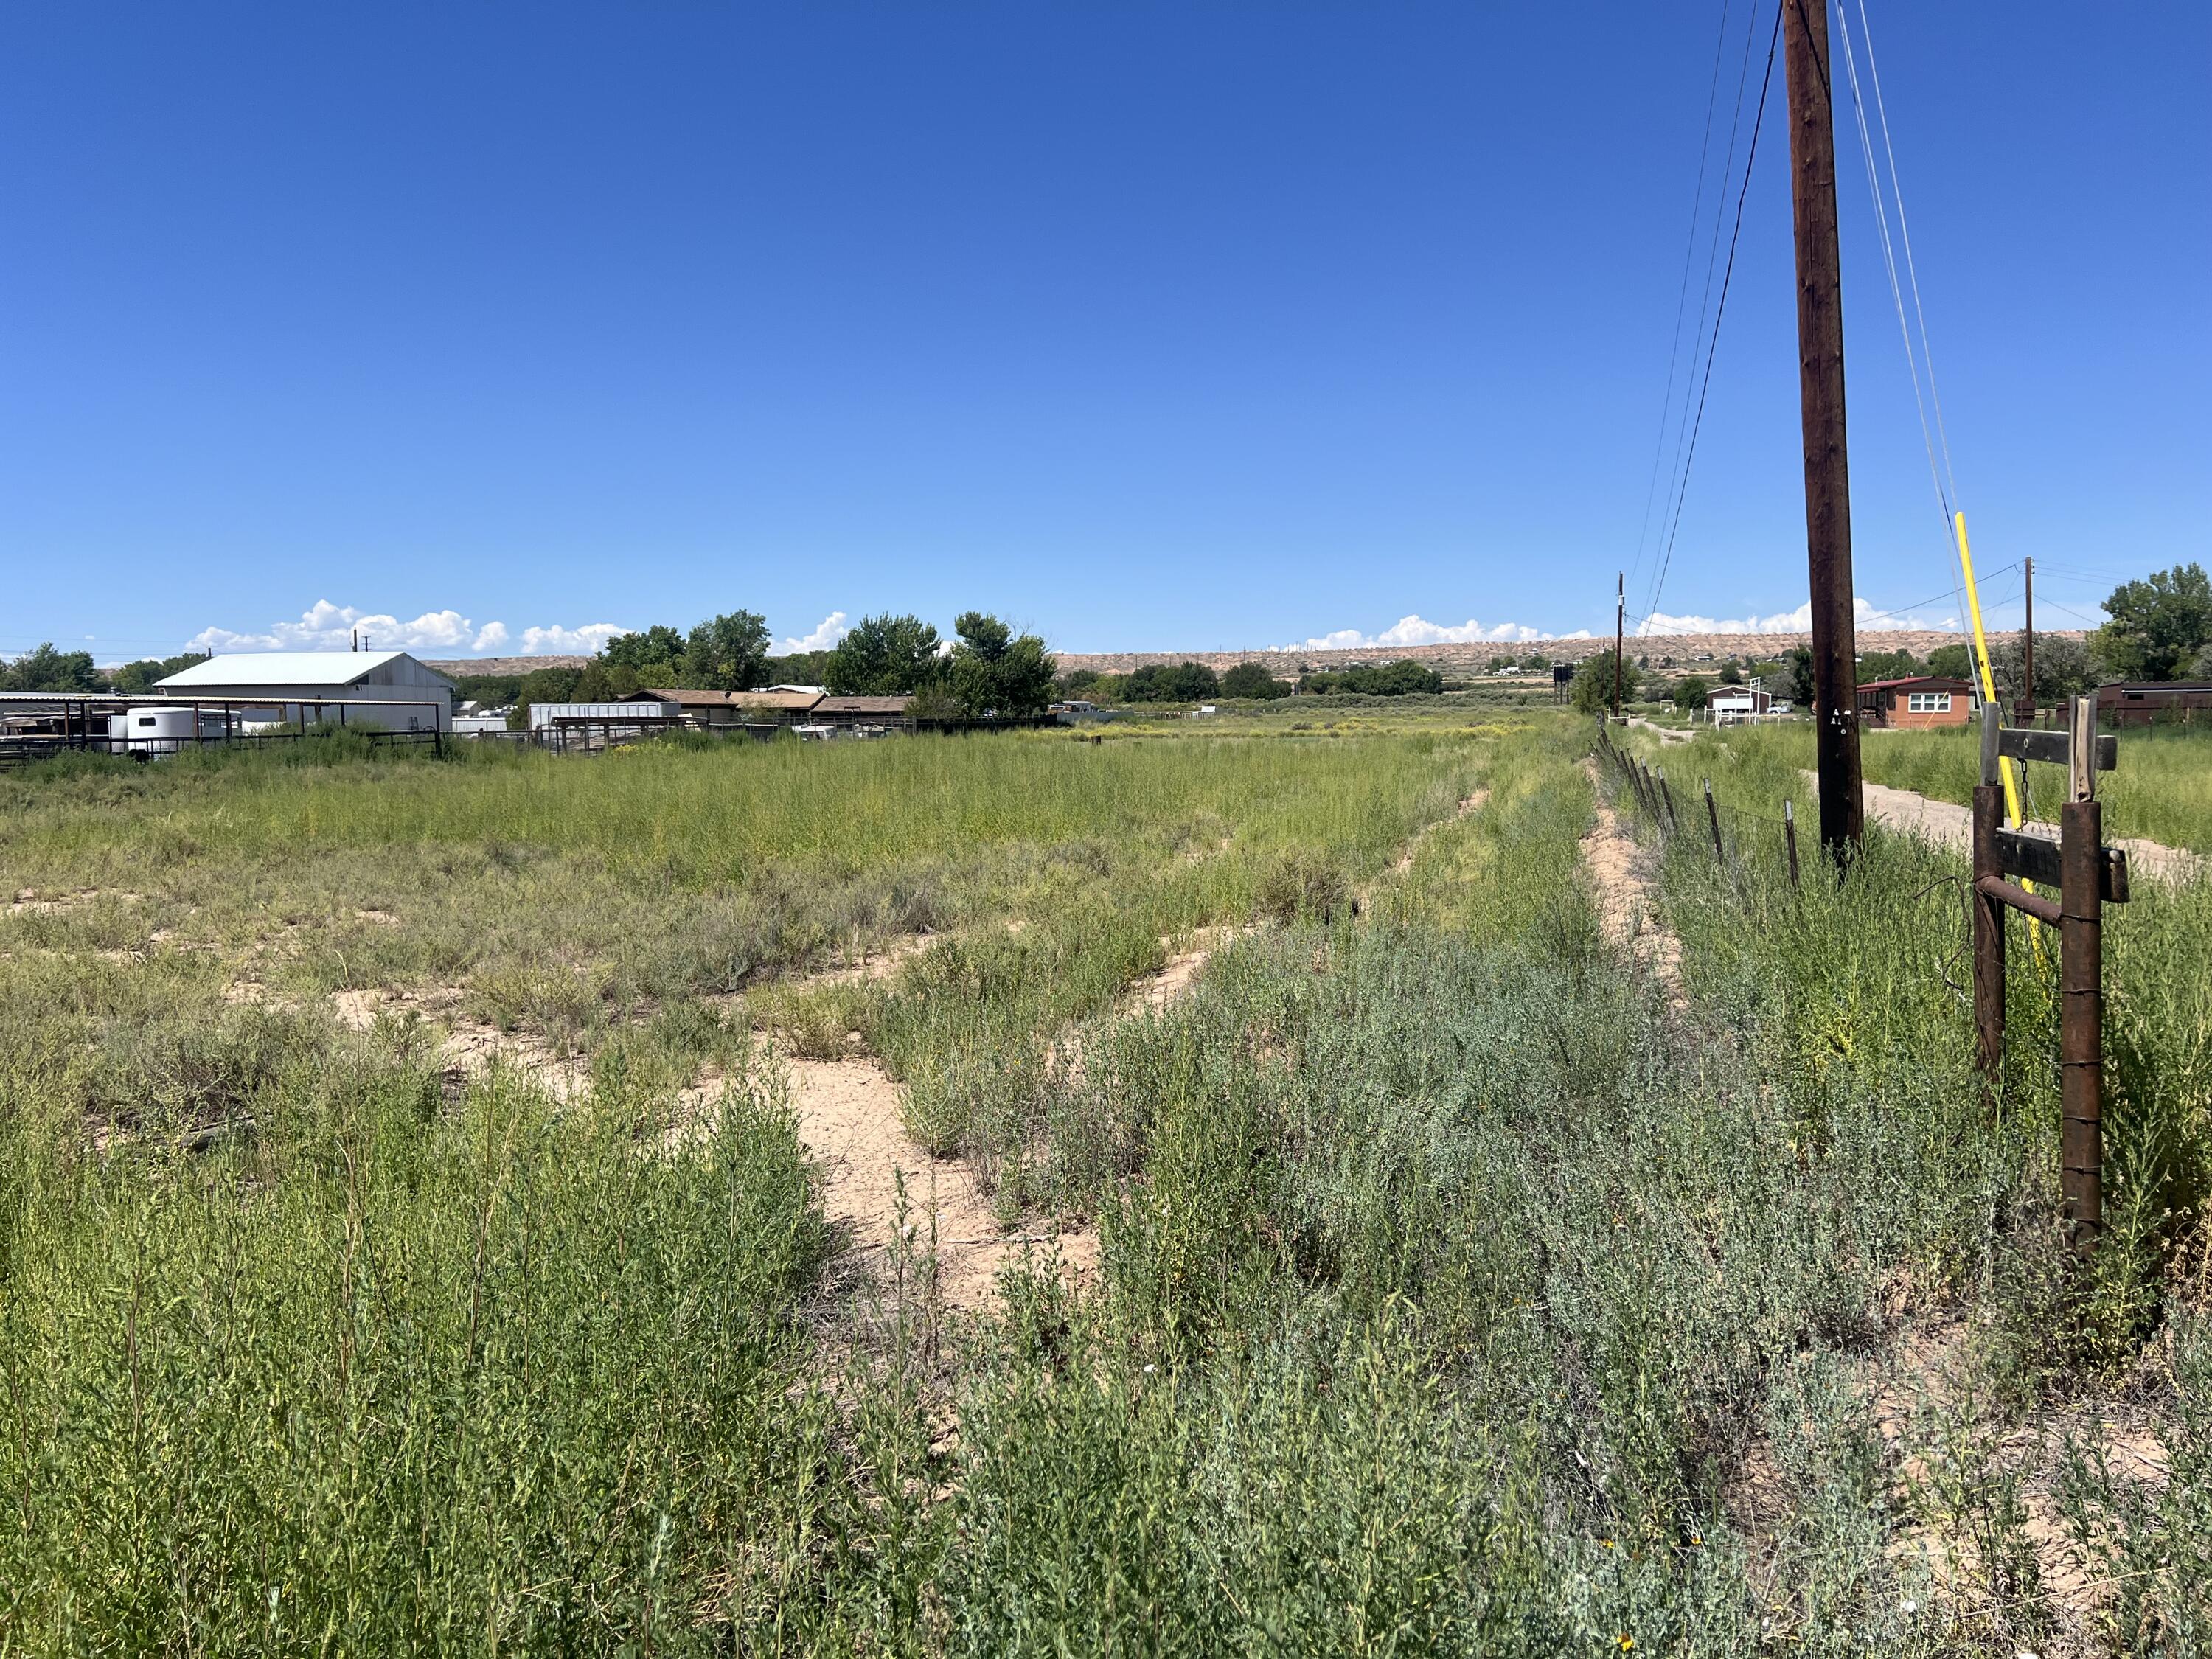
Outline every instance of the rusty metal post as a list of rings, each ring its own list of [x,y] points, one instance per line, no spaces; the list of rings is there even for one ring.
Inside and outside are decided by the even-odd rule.
[[[1786,798],[1784,803],[1784,823],[1790,879],[1794,891],[1800,887],[1800,864],[1794,817],[1794,801]]]
[[[1717,819],[1717,812],[1710,778],[1702,779],[1705,800],[1707,808],[1712,842],[1717,862],[1725,865],[1725,856],[1721,830]]]
[[[1662,768],[1657,771],[1657,780],[1665,809],[1668,827],[1672,832],[1679,833],[1679,818],[1672,799],[1671,792]]]
[[[2071,709],[2071,797],[2061,812],[2061,963],[2062,1199],[2076,1248],[2093,1249],[2101,1226],[2101,807],[2094,796],[2096,705],[2093,697],[2076,697]]]

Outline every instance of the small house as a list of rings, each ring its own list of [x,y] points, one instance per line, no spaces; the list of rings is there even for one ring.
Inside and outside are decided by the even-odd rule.
[[[1931,676],[1917,676],[1868,682],[1856,687],[1856,704],[1861,725],[1877,728],[1911,729],[1966,725],[1972,717],[1971,686],[1966,680]]]

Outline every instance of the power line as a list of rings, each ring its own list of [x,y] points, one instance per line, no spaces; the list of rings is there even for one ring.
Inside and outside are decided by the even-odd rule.
[[[1728,297],[1740,238],[1744,206],[1754,168],[1759,138],[1763,127],[1763,117],[1771,84],[1773,64],[1780,38],[1783,0],[1778,0],[1757,110],[1754,116],[1743,176],[1739,190],[1729,251],[1686,453],[1683,459],[1663,556],[1646,601],[1646,614],[1655,611],[1668,570],[1684,507]]]
[[[1651,526],[1651,510],[1658,497],[1657,487],[1669,427],[1675,423],[1673,392],[1681,358],[1680,331],[1686,313],[1687,284],[1699,238],[1703,198],[1709,165],[1713,120],[1733,0],[1723,0],[1699,155],[1699,167],[1686,245],[1669,356],[1669,364],[1638,548],[1630,572],[1640,577]],[[1752,34],[1747,27],[1744,67],[1740,72],[1728,154],[1724,161],[1721,194],[1724,195],[1726,178],[1732,168],[1735,138],[1740,118]],[[1698,337],[1703,335],[1705,302],[1711,298],[1711,257],[1698,325]],[[1717,216],[1712,240],[1717,244],[1718,221]],[[1690,356],[1694,362],[1697,343],[1693,340]]]

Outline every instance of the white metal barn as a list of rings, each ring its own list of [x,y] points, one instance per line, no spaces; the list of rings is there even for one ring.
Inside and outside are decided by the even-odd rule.
[[[371,652],[234,653],[217,655],[157,682],[156,690],[198,699],[234,701],[247,717],[292,722],[362,725],[398,731],[451,731],[455,684],[403,651]]]

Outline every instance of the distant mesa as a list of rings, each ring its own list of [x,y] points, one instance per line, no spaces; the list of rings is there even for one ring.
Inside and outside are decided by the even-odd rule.
[[[1064,652],[1055,653],[1062,672],[1086,668],[1101,673],[1125,673],[1141,666],[1195,661],[1220,672],[1243,661],[1258,661],[1280,672],[1304,664],[1316,670],[1413,659],[1441,672],[1479,673],[1497,659],[1539,654],[1556,661],[1575,661],[1613,649],[1610,634],[1600,638],[1541,639],[1522,642],[1478,641],[1416,646],[1318,649],[1082,653]],[[1716,662],[1730,657],[1773,660],[1811,641],[1808,634],[1777,632],[1650,635],[1626,641],[1628,656],[1670,657],[1680,665],[1708,653]],[[1960,631],[1936,629],[1859,630],[1855,640],[1861,654],[1911,650],[1917,657],[1970,638]],[[2080,631],[2039,630],[2039,637],[2084,638]]]
[[[424,665],[450,678],[469,676],[521,676],[543,668],[582,668],[593,659],[587,654],[571,653],[556,655],[424,660]]]
[[[1061,672],[1086,669],[1103,673],[1124,673],[1145,665],[1198,662],[1221,672],[1243,661],[1258,661],[1282,672],[1305,665],[1316,670],[1413,659],[1443,672],[1480,673],[1495,659],[1539,653],[1557,661],[1574,661],[1612,649],[1611,635],[1602,637],[1280,651],[1203,649],[1179,652],[1055,653]],[[1651,635],[1626,641],[1630,656],[1671,657],[1680,666],[1706,653],[1717,661],[1730,657],[1772,660],[1810,641],[1808,634],[1777,632]],[[429,660],[425,665],[447,676],[515,676],[549,667],[581,668],[592,659],[580,654]],[[1922,658],[1937,647],[1961,643],[1970,636],[1959,631],[1938,629],[1860,630],[1856,636],[1860,653],[1910,651]],[[2039,630],[2039,638],[2085,639],[2081,630]],[[1991,639],[2012,637],[2007,629]]]

